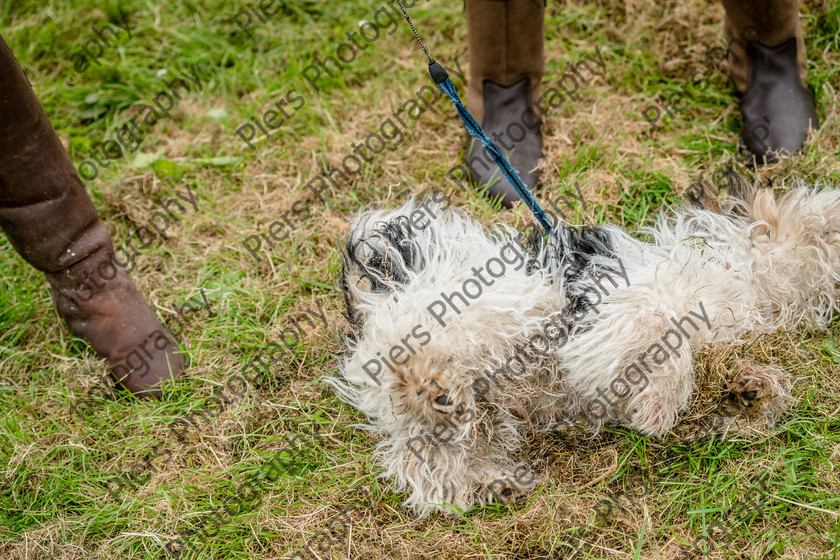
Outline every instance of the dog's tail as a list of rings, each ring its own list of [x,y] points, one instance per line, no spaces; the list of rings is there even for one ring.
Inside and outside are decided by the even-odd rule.
[[[745,262],[744,273],[757,291],[764,322],[779,325],[803,320],[815,326],[824,325],[840,308],[840,192],[836,189],[821,189],[799,184],[779,197],[775,197],[773,189],[755,187],[736,174],[726,177],[725,187],[730,196],[722,198],[716,186],[709,181],[693,183],[685,193],[694,209],[681,213],[687,226],[678,236],[665,235],[675,230],[661,224],[656,236],[660,243],[672,243],[687,237],[691,228],[710,243],[731,247],[733,262]],[[715,219],[714,214],[727,216],[730,220]],[[721,186],[724,181],[714,181]]]
[[[786,322],[803,319],[808,323],[818,326],[824,325],[840,308],[840,190],[811,188],[800,184],[777,199],[770,189],[759,189],[749,207],[747,233],[749,257],[755,282],[770,306],[769,312]]]

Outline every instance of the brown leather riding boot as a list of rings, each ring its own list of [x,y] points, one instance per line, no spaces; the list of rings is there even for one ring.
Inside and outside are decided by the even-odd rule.
[[[542,155],[540,120],[533,107],[539,97],[544,67],[544,0],[465,0],[468,35],[470,77],[467,87],[467,107],[491,139],[508,158],[531,192],[538,186],[539,179],[534,169]],[[480,143],[469,137],[465,157],[465,163],[474,182],[481,186],[487,186],[487,194],[493,198],[500,197],[504,206],[508,207],[521,198]]]
[[[772,163],[778,161],[778,156],[790,155],[800,150],[806,142],[809,131],[819,126],[812,93],[803,81],[807,78],[805,51],[800,25],[798,0],[723,0],[726,16],[724,29],[729,48],[730,76],[741,99],[742,125],[740,139],[741,145],[755,155],[758,163]]]
[[[19,254],[46,276],[57,311],[75,333],[90,343],[96,352],[108,359],[112,375],[131,392],[145,396],[160,396],[162,383],[184,375],[184,358],[178,346],[136,289],[122,266],[115,264],[110,234],[101,221],[67,154],[28,81],[5,42],[0,36],[0,225]]]

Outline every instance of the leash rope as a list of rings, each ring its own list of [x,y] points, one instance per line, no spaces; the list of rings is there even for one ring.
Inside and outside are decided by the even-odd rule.
[[[433,59],[414,26],[401,0],[396,0],[407,22],[429,61],[429,73],[442,92],[452,101],[468,132],[480,142],[488,152],[504,175],[513,186],[532,213],[535,219],[543,228],[546,235],[551,229],[553,224],[520,177],[518,173],[511,165],[506,157],[490,139],[463,104],[445,69]]]
[[[401,1],[402,0],[396,0],[402,12],[404,17],[411,29],[421,47],[425,54],[428,60],[430,65],[434,64],[435,62],[431,56],[427,48],[421,39],[412,22],[406,10]]]

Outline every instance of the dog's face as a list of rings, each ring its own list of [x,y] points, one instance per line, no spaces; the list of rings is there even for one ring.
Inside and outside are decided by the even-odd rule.
[[[388,389],[393,398],[397,409],[426,424],[437,424],[448,419],[456,426],[467,413],[474,410],[474,401],[470,382],[471,376],[469,372],[458,366],[454,360],[437,352],[436,345],[429,345],[424,352],[402,366],[396,366],[396,372],[390,383]]]
[[[439,322],[441,296],[461,289],[463,278],[437,278],[426,286],[419,285],[391,294],[379,304],[370,308],[355,349],[344,369],[353,382],[376,389],[365,393],[377,416],[391,412],[396,415],[406,415],[415,422],[430,426],[446,422],[457,424],[476,412],[475,395],[481,388],[473,387],[477,380],[486,379],[485,371],[502,368],[515,355],[516,346],[527,342],[527,337],[543,332],[546,314],[557,309],[544,304],[560,298],[539,276],[523,275],[517,277],[498,279],[484,294],[469,301],[469,306],[460,305],[457,312],[450,307]]]
[[[343,374],[358,387],[367,387],[362,392],[365,410],[378,417],[425,427],[430,431],[438,426],[461,432],[460,427],[469,425],[475,411],[472,382],[480,371],[492,345],[483,332],[488,326],[480,322],[465,320],[453,313],[454,318],[443,327],[428,312],[426,304],[440,297],[440,289],[434,286],[424,290],[420,289],[390,294],[378,305],[370,307],[353,352],[344,365]],[[492,299],[474,301],[472,307],[477,309]]]

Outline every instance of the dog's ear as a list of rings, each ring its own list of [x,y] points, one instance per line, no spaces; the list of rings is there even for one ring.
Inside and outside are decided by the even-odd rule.
[[[385,221],[372,221],[364,222],[350,232],[346,241],[343,255],[345,283],[355,286],[363,291],[388,292],[400,285],[408,282],[409,273],[421,271],[425,266],[425,258],[421,250],[407,216],[398,214]]]
[[[347,310],[347,319],[358,329],[365,320],[359,306],[372,294],[389,294],[408,282],[410,274],[420,272],[425,266],[426,260],[408,215],[398,213],[411,211],[414,207],[410,204],[398,211],[384,216],[375,212],[368,216],[363,216],[354,223],[347,237],[342,255],[341,289]]]

